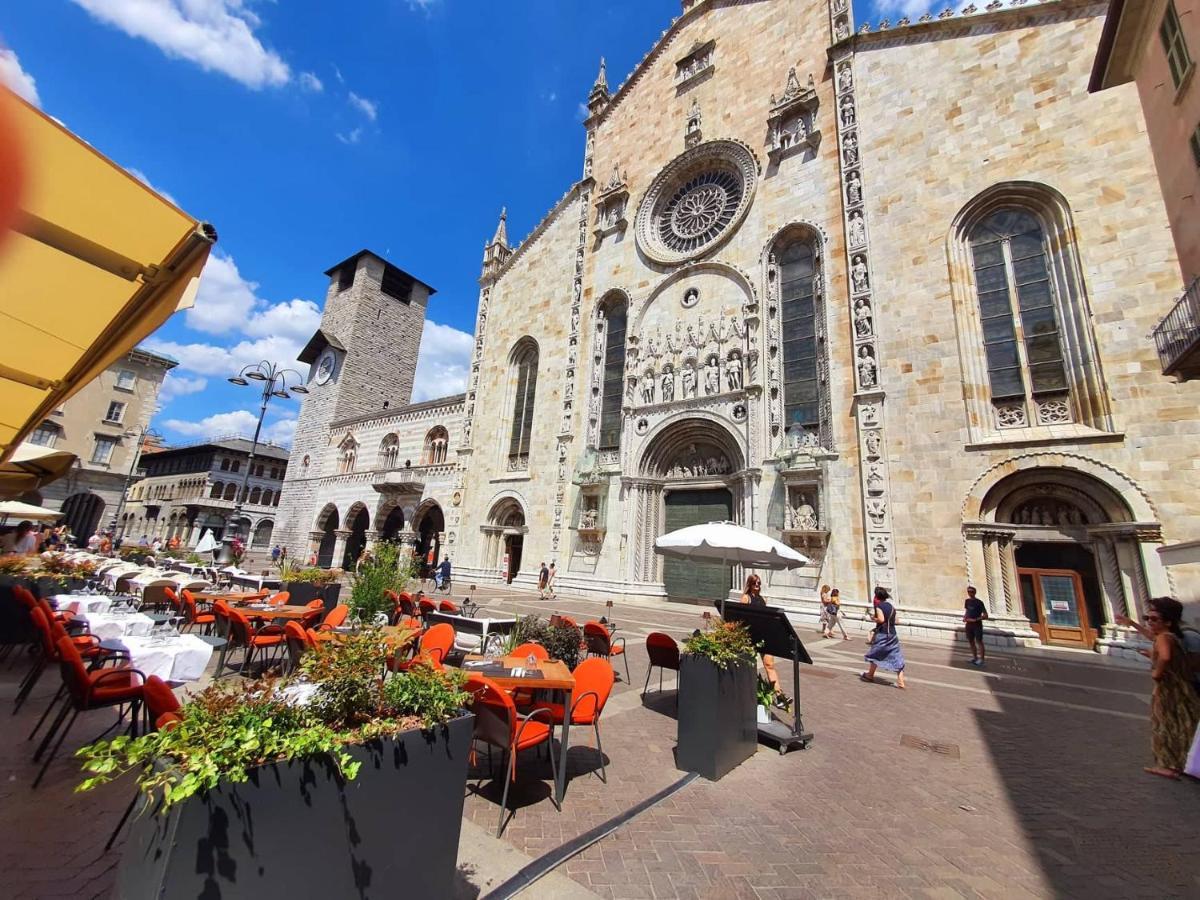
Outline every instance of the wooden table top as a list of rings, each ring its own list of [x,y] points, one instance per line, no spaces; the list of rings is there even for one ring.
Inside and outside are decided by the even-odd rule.
[[[397,647],[405,645],[415,639],[420,629],[397,626],[384,626],[381,630],[386,641],[390,644]],[[325,630],[323,631],[314,631],[313,636],[318,641],[329,641],[338,639],[345,636],[348,632],[342,632]]]
[[[217,600],[222,600],[232,605],[242,604],[246,602],[251,598],[258,598],[267,596],[267,594],[260,592],[192,592],[196,599],[212,603]]]
[[[537,677],[525,677],[497,676],[479,673],[505,690],[512,690],[516,688],[571,691],[575,684],[574,676],[564,662],[556,660],[539,661],[535,668],[542,673]],[[527,658],[518,656],[507,656],[494,661],[509,669],[522,667],[529,668]],[[468,654],[463,663],[484,660],[483,656],[476,654]],[[463,666],[463,670],[469,675],[477,671],[474,667]]]

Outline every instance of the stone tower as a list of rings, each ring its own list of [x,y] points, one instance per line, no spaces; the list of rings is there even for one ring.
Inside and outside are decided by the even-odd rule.
[[[279,540],[297,558],[304,556],[311,522],[301,521],[320,500],[317,489],[321,478],[336,474],[333,455],[325,452],[331,440],[330,426],[342,420],[404,406],[410,403],[427,302],[436,290],[366,249],[328,269],[329,284],[320,326],[299,355],[299,362],[308,363],[307,394],[302,403],[280,506]]]

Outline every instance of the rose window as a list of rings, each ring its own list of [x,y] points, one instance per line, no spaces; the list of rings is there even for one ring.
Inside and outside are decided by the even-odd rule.
[[[717,141],[694,148],[672,162],[656,179],[642,201],[637,220],[637,235],[642,251],[660,263],[679,263],[699,255],[713,248],[730,235],[747,211],[758,173],[757,163],[748,149],[734,141]]]

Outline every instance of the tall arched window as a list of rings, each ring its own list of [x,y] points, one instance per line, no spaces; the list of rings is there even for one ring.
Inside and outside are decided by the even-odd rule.
[[[513,471],[523,471],[528,469],[534,414],[539,351],[536,342],[527,337],[517,342],[510,355],[510,366],[512,370],[513,398],[513,407],[508,458],[508,470]]]
[[[448,455],[448,431],[442,426],[436,426],[426,434],[422,457],[423,465],[435,465],[445,463]]]
[[[389,434],[382,440],[379,451],[378,467],[382,469],[392,469],[396,467],[398,459],[398,438],[396,434]]]
[[[623,295],[616,294],[601,306],[600,315],[605,331],[600,415],[597,450],[617,450],[620,446],[622,419],[623,386],[626,350],[626,338],[628,305]]]
[[[249,502],[253,504],[259,504],[261,501],[261,490],[259,487],[255,487],[250,491]]]
[[[355,472],[358,443],[351,435],[348,435],[339,446],[338,474],[349,474]]]
[[[1064,198],[1052,189],[1024,181],[993,186],[973,200],[959,215],[952,233],[951,250],[954,294],[969,424],[973,440],[1008,440],[1014,429],[1023,429],[1022,439],[1063,436],[1062,432],[1028,431],[1051,426],[1075,426],[1077,430],[1111,430],[1108,397],[1103,387],[1070,210]]]
[[[784,407],[784,429],[798,428],[806,432],[820,430],[820,405],[817,338],[816,334],[815,271],[813,247],[808,240],[792,239],[777,250],[780,285]]]
[[[237,485],[234,483],[229,483],[225,485],[223,499],[230,501],[235,500],[237,493]]]

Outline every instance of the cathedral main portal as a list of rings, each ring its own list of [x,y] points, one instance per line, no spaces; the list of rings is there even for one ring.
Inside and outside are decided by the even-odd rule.
[[[731,567],[715,563],[700,563],[695,561],[666,558],[663,562],[664,585],[670,600],[701,603],[726,597],[731,584]],[[667,490],[665,497],[665,531],[669,532],[685,527],[715,521],[727,521],[733,519],[733,495],[727,488],[697,489],[684,489]]]

